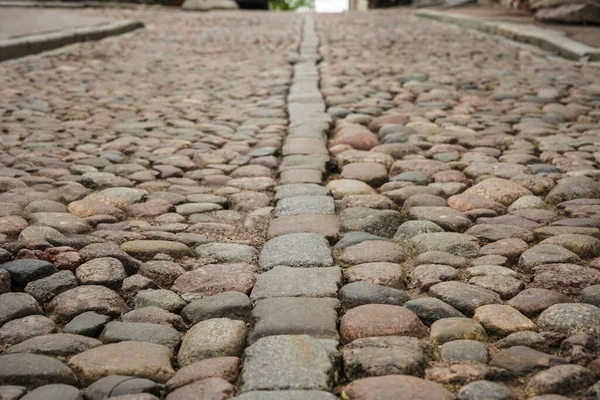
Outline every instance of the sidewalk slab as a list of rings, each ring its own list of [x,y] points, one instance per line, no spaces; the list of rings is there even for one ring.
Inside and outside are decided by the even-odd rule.
[[[519,42],[536,46],[548,51],[558,54],[566,58],[577,60],[600,61],[600,48],[592,47],[566,37],[565,33],[556,30],[540,28],[532,25],[527,25],[512,23],[493,21],[467,15],[455,13],[430,10],[418,10],[415,14],[420,17],[433,19],[444,22],[458,25],[465,28],[472,29],[496,35],[500,35]]]
[[[78,42],[97,40],[110,36],[125,33],[143,27],[143,23],[137,21],[127,20],[112,21],[106,18],[83,15],[74,10],[27,9],[23,8],[17,9],[4,8],[0,14],[0,61],[8,60],[51,50]]]

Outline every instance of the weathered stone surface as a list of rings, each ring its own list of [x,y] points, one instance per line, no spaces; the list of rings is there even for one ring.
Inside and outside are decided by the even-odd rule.
[[[538,318],[537,323],[540,329],[570,335],[582,332],[593,334],[600,332],[600,308],[587,304],[566,303],[568,304],[555,304],[547,308]]]
[[[184,386],[194,382],[209,378],[216,377],[221,378],[231,383],[235,383],[238,376],[238,372],[240,365],[240,359],[237,357],[217,357],[196,362],[179,369],[173,377],[166,384],[169,390],[173,390]]]
[[[457,396],[459,400],[473,400],[481,398],[486,398],[492,400],[512,400],[514,397],[510,389],[501,384],[484,380],[471,382],[460,389]]]
[[[405,286],[405,271],[401,264],[389,263],[367,263],[350,267],[345,272],[348,282],[367,282],[387,286],[398,289],[403,289]]]
[[[404,291],[368,282],[354,282],[343,286],[339,292],[341,304],[344,309],[348,309],[367,304],[379,304],[402,305],[407,302],[410,298]]]
[[[58,383],[59,384],[51,384],[42,386],[31,391],[20,399],[27,400],[58,399],[69,400],[77,400],[81,399],[79,391],[76,387],[69,385],[62,384]]]
[[[474,340],[485,341],[487,337],[485,330],[477,321],[462,317],[450,317],[437,320],[431,326],[430,339],[433,343],[440,344],[456,340],[461,340],[465,339]]]
[[[30,315],[25,317],[11,320],[3,325],[0,329],[0,342],[4,345],[12,345],[40,335],[45,335],[56,331],[56,324],[50,319],[41,315]]]
[[[98,258],[87,262],[79,266],[76,271],[76,277],[80,284],[91,285],[99,285],[114,289],[118,289],[121,285],[122,282],[127,276],[126,272],[121,262],[114,258],[107,257],[105,258]]]
[[[30,315],[38,314],[42,314],[42,311],[39,305],[34,298],[27,294],[23,293],[6,293],[0,295],[0,326],[5,324],[7,322],[12,320]]]
[[[378,262],[397,263],[401,263],[405,261],[407,257],[406,252],[399,246],[397,244],[385,241],[378,240],[376,241],[365,241],[345,248],[338,258],[339,261],[353,265],[358,264]]]
[[[345,373],[347,378],[352,380],[372,376],[380,376],[397,374],[404,375],[422,376],[426,365],[433,355],[432,350],[428,345],[416,338],[400,336],[389,336],[387,337],[378,337],[357,339],[345,346],[342,352]]]
[[[57,295],[65,291],[73,288],[77,285],[77,281],[74,275],[71,271],[60,271],[50,276],[30,282],[25,288],[24,291],[29,294],[41,303],[45,303],[49,301]]]
[[[172,352],[168,347],[152,343],[132,341],[128,341],[100,346],[81,353],[71,358],[68,363],[70,367],[75,373],[82,384],[87,385],[105,376],[116,375],[132,376],[150,379],[163,384],[175,374],[171,364]]]
[[[30,353],[56,357],[69,357],[90,349],[101,345],[102,343],[95,339],[83,336],[64,333],[56,333],[36,336],[10,347],[6,353]]]
[[[104,377],[89,385],[84,392],[84,397],[91,400],[107,398],[107,396],[118,398],[133,396],[146,400],[147,396],[156,395],[160,395],[160,386],[154,382],[148,379],[125,376],[113,375]]]
[[[465,194],[473,194],[482,196],[506,206],[510,205],[519,198],[523,196],[528,196],[532,194],[531,192],[519,184],[515,182],[504,179],[496,178],[489,178],[466,190]]]
[[[248,296],[242,293],[234,291],[224,292],[193,301],[183,308],[181,315],[188,323],[195,324],[204,320],[216,318],[226,318],[245,321],[250,321],[251,317],[252,305]]]
[[[264,244],[260,255],[259,264],[260,268],[264,271],[268,270],[277,265],[283,265],[291,267],[329,267],[333,265],[333,261],[327,240],[324,236],[311,233],[298,233],[281,236],[271,239]]]
[[[343,342],[348,343],[360,338],[375,336],[406,336],[423,337],[426,333],[425,327],[414,313],[404,308],[398,306],[383,304],[378,304],[374,305],[365,305],[359,306],[347,311],[340,320],[340,334]]]
[[[105,344],[112,343],[116,343],[124,341],[137,341],[148,342],[163,345],[173,350],[179,345],[180,339],[180,334],[176,330],[172,328],[151,323],[131,322],[127,322],[112,321],[106,325],[98,340]]]
[[[492,334],[507,335],[519,331],[535,331],[537,328],[534,323],[515,309],[507,305],[491,304],[479,307],[475,310],[474,319],[482,324],[485,329]]]
[[[338,236],[340,229],[339,217],[336,215],[327,215],[315,214],[313,215],[302,215],[288,216],[276,218],[269,221],[267,236],[270,238],[297,233],[312,233],[322,235],[328,238],[334,238]]]
[[[387,398],[404,398],[418,400],[432,399],[449,400],[455,398],[452,394],[439,384],[415,377],[400,375],[389,375],[391,376],[372,377],[356,380],[344,388],[343,396],[350,400],[373,400]]]
[[[248,294],[254,285],[256,278],[257,269],[253,265],[242,263],[236,264],[215,264],[207,265],[185,273],[178,277],[173,284],[172,291],[179,293],[196,293],[209,296],[228,291],[237,291],[243,293]]]
[[[47,384],[58,383],[72,385],[76,384],[77,380],[74,374],[66,365],[55,359],[50,357],[34,354],[22,353],[20,354],[8,354],[0,356],[0,385],[15,385],[24,386],[30,389]]]
[[[203,321],[191,327],[189,331],[184,335],[180,349],[177,358],[179,365],[184,366],[213,357],[234,356],[241,356],[244,348],[246,337],[246,327],[244,322],[240,321],[236,321],[224,318],[217,318]]]
[[[282,335],[309,335],[316,338],[339,340],[337,329],[337,309],[339,305],[339,300],[332,298],[301,298],[279,297],[260,300],[256,303],[252,314],[256,321],[253,329],[249,337],[249,342],[252,343],[265,336]]]
[[[530,288],[521,292],[510,300],[507,304],[516,309],[525,315],[530,316],[534,316],[538,314],[554,304],[565,303],[570,303],[574,301],[568,297],[555,291],[539,288]]]
[[[331,267],[314,269],[312,268],[294,268],[283,266],[277,266],[272,269],[259,275],[249,298],[254,301],[266,298],[275,297],[336,297],[342,278],[340,267]]]
[[[563,359],[523,346],[514,346],[499,352],[493,357],[490,363],[491,365],[506,369],[511,372],[517,375],[523,375],[527,373],[566,363]]]
[[[176,259],[187,256],[192,256],[193,254],[189,247],[183,243],[161,240],[136,240],[123,243],[121,246],[129,255],[141,260],[151,260],[155,255],[160,253],[169,255]]]
[[[533,376],[527,385],[527,391],[530,395],[553,394],[562,394],[569,395],[593,384],[595,379],[592,373],[584,367],[579,365],[559,365],[549,368],[548,370],[540,372]]]
[[[440,349],[440,352],[443,360],[452,363],[470,362],[481,363],[487,363],[489,356],[486,346],[480,342],[472,340],[454,340],[443,344]]]
[[[245,392],[256,390],[319,390],[330,391],[334,381],[334,366],[338,361],[337,342],[333,340],[317,339],[305,335],[297,336],[284,336],[265,337],[248,347],[244,353],[245,362],[241,375],[240,391]]]
[[[92,337],[96,337],[100,334],[104,327],[110,320],[109,316],[102,315],[92,311],[88,311],[76,316],[63,327],[63,332],[67,333]]]
[[[185,400],[197,396],[204,399],[219,400],[223,399],[224,400],[230,398],[235,392],[235,387],[230,383],[221,378],[216,377],[213,377],[192,383],[177,389],[170,393],[166,398],[169,400]]]
[[[288,400],[334,400],[338,398],[333,394],[328,392],[316,390],[288,390],[266,391],[258,390],[240,394],[232,399],[238,400],[277,400],[283,397]]]
[[[451,232],[438,232],[432,233],[421,234],[413,237],[409,240],[418,254],[432,251],[441,251],[464,257],[476,257],[479,253],[480,248],[476,238],[468,235]]]
[[[473,315],[476,309],[481,306],[489,304],[501,304],[502,302],[498,294],[489,290],[472,285],[459,282],[443,282],[432,286],[429,291],[431,295],[449,304],[466,315]]]
[[[402,222],[402,217],[399,212],[391,210],[377,210],[364,207],[349,207],[339,213],[342,232],[362,231],[376,235],[389,238],[393,237],[398,227]]]
[[[13,286],[17,289],[22,290],[30,282],[47,277],[56,272],[56,270],[50,262],[32,259],[23,259],[21,260],[17,260],[2,264],[0,264],[0,268],[1,268],[9,272]]]
[[[430,325],[440,319],[455,317],[464,317],[464,315],[453,307],[437,298],[427,297],[410,300],[404,303],[404,307],[415,313],[426,325]]]
[[[102,286],[90,285],[76,287],[64,292],[55,297],[48,305],[48,310],[51,314],[53,319],[60,321],[67,321],[84,312],[93,311],[103,314],[114,316],[118,316],[128,311],[128,307],[121,297],[115,292]]]

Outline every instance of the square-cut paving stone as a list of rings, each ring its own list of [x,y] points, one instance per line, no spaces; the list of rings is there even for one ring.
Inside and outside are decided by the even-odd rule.
[[[287,197],[306,196],[326,196],[330,194],[330,191],[326,188],[322,186],[314,184],[289,184],[287,185],[282,185],[275,187],[275,199],[280,200]]]
[[[321,171],[314,169],[307,169],[299,168],[295,169],[285,170],[280,173],[280,183],[283,184],[314,183],[319,184],[323,182],[323,174]]]
[[[282,148],[282,153],[285,157],[287,155],[300,154],[328,154],[325,140],[316,138],[288,138]]]
[[[291,197],[279,200],[275,208],[275,216],[289,216],[309,214],[335,214],[335,206],[333,198],[329,196],[302,196],[298,197]]]
[[[331,298],[300,298],[281,297],[264,299],[257,302],[253,311],[253,315],[257,320],[248,341],[252,343],[263,337],[279,335],[300,335],[304,334],[323,339],[338,339],[337,322],[337,309],[339,305],[339,300]]]
[[[397,374],[404,375],[422,376],[428,363],[433,357],[433,349],[426,343],[416,338],[404,336],[390,336],[388,337],[374,337],[358,339],[343,348],[343,354],[344,370],[347,377],[351,380],[371,376],[380,376]]]
[[[309,390],[292,390],[288,391],[256,391],[244,393],[232,398],[232,400],[337,400],[338,398],[333,394],[325,391]]]
[[[340,227],[339,217],[336,215],[310,214],[308,215],[297,215],[280,217],[270,220],[267,235],[270,238],[295,233],[314,233],[322,235],[328,238],[335,238],[339,235]]]
[[[304,335],[295,336],[273,336],[260,339],[245,350],[245,361],[241,376],[240,392],[257,390],[330,390],[334,381],[335,366],[339,361],[339,355],[337,351],[337,341],[312,338]]]
[[[337,297],[338,288],[341,283],[341,271],[339,267],[316,268],[294,268],[283,266],[276,266],[271,270],[260,275],[259,276],[251,294],[250,299],[254,301],[266,298],[275,297],[310,297],[314,298],[327,297]]]
[[[259,261],[259,266],[263,271],[268,270],[278,265],[283,265],[293,267],[328,267],[333,266],[333,260],[327,239],[322,235],[311,233],[298,233],[281,236],[271,239],[264,244]]]
[[[321,154],[314,154],[310,155],[292,155],[284,157],[279,166],[277,171],[281,172],[286,170],[297,169],[312,169],[320,171],[324,173],[327,172],[327,164],[329,161],[329,156]]]

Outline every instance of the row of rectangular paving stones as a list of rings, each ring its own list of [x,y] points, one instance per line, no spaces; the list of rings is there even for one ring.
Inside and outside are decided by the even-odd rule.
[[[319,230],[321,217],[335,215],[334,202],[322,184],[329,159],[327,147],[328,116],[325,112],[325,104],[318,88],[317,53],[318,42],[312,18],[306,18],[304,22],[303,39],[294,68],[294,76],[288,99],[290,126],[282,151],[280,186],[276,187],[275,218],[270,221],[268,236],[272,238],[263,245],[259,260],[260,274],[251,295],[251,300],[257,300],[252,313],[256,322],[248,339],[250,346],[245,350],[239,390],[251,392],[237,396],[241,399],[295,399],[324,400],[337,398],[329,392],[333,388],[335,371],[339,362],[337,323],[337,289],[341,281],[341,269],[335,266],[330,247],[325,235],[304,230],[311,225]],[[279,391],[269,393],[260,391]]]

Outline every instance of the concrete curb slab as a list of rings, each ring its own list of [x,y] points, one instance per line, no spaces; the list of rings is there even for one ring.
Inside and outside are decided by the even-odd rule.
[[[444,22],[458,25],[465,28],[472,29],[496,35],[503,36],[512,40],[536,46],[564,57],[574,60],[578,60],[582,59],[590,61],[600,61],[600,48],[595,48],[568,38],[564,33],[550,29],[545,29],[527,25],[492,21],[470,16],[455,13],[443,12],[431,10],[419,10],[414,14],[420,17],[433,19]]]
[[[128,32],[144,27],[144,23],[137,21],[126,20],[94,26],[72,29],[56,32],[32,35],[13,39],[8,39],[0,40],[0,62],[12,59],[40,53],[75,43],[95,40],[99,40],[103,38]]]

